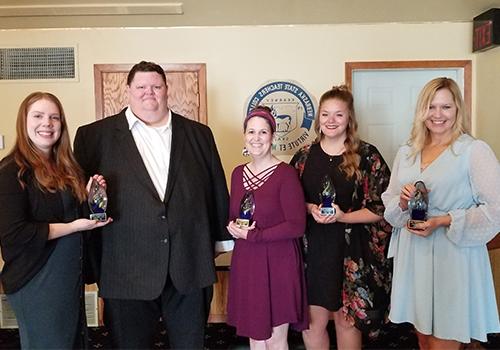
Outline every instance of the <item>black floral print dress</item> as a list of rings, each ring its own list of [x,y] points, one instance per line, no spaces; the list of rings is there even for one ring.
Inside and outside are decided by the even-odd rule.
[[[334,223],[326,225],[316,223],[312,216],[308,215],[306,234],[304,240],[308,300],[310,305],[318,305],[332,311],[343,310],[347,319],[359,329],[371,336],[376,336],[388,313],[392,272],[392,260],[386,258],[386,252],[392,228],[385,220],[372,224],[354,224]],[[383,218],[384,208],[381,197],[389,182],[390,170],[375,146],[362,141],[359,150],[361,179],[348,179],[339,167],[343,156],[330,156],[322,150],[319,143],[304,147],[296,153],[290,163],[298,170],[304,190],[306,202],[320,204],[321,179],[327,174],[332,178],[337,194],[335,202],[346,213],[366,208]]]

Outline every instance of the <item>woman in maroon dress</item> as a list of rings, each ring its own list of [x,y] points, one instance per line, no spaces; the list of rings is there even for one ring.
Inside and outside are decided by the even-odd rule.
[[[287,349],[287,336],[289,325],[300,332],[308,327],[308,315],[303,264],[299,239],[304,234],[306,213],[303,192],[295,169],[273,156],[271,152],[272,140],[277,126],[269,107],[259,106],[250,112],[244,123],[245,149],[251,157],[251,161],[234,169],[231,182],[230,219],[228,230],[236,239],[231,265],[228,301],[228,324],[235,326],[238,335],[249,337],[251,349]],[[237,220],[240,216],[240,202],[247,193],[251,193],[255,207],[250,226],[237,225]]]

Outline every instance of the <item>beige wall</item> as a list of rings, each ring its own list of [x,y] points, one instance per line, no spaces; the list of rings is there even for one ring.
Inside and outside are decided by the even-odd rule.
[[[497,157],[500,157],[500,46],[477,54],[476,66],[477,76],[476,102],[477,110],[476,118],[477,128],[477,135],[488,143],[493,148],[496,153]]]
[[[477,54],[477,77],[476,104],[477,116],[476,120],[477,128],[477,136],[485,140],[493,149],[496,153],[497,157],[500,157],[500,59],[500,48],[496,48]],[[497,303],[500,307],[500,248],[490,252],[493,273],[496,284]]]
[[[94,121],[93,63],[134,63],[143,59],[164,63],[207,63],[209,124],[214,132],[225,168],[227,177],[235,165],[243,161],[241,154],[241,124],[245,101],[259,85],[270,79],[292,79],[299,82],[317,98],[332,85],[344,82],[344,61],[468,59],[473,60],[473,97],[474,125],[477,131],[476,135],[485,139],[500,156],[500,137],[498,137],[500,120],[500,48],[477,54],[471,54],[471,23],[436,23],[430,24],[325,25],[291,26],[217,27],[142,29],[4,30],[0,32],[1,47],[59,46],[78,45],[79,80],[75,82],[0,82],[2,113],[0,120],[0,134],[5,135],[6,149],[0,151],[0,158],[5,155],[14,142],[17,107],[24,96],[35,90],[45,90],[53,92],[61,98],[68,116],[72,136],[78,126]],[[500,282],[500,254],[495,252],[492,257],[495,279]]]
[[[186,26],[210,26],[294,24],[385,23],[462,22],[470,21],[475,16],[491,8],[499,6],[499,0],[470,0],[457,2],[457,0],[426,0],[412,1],[390,0],[298,0],[255,0],[251,1],[225,0],[202,1],[198,0],[184,0],[177,2],[169,2],[161,0],[150,0],[141,3],[141,12],[134,6],[126,6],[142,2],[135,0],[87,0],[83,2],[75,0],[2,0],[0,10],[0,29],[27,28],[70,28],[93,27],[163,27]],[[168,4],[178,4],[182,9],[182,14],[172,15],[162,15],[162,10],[148,6],[155,3]],[[105,15],[109,9],[121,15]],[[44,9],[36,8],[42,4],[49,5]],[[92,13],[100,13],[96,16],[79,14]],[[149,15],[141,15],[143,9]],[[57,16],[63,12],[70,15]],[[104,6],[92,9],[93,5]],[[65,8],[57,7],[64,4]]]
[[[0,157],[5,155],[13,143],[15,132],[14,124],[17,108],[23,97],[33,90],[47,90],[53,92],[61,98],[69,119],[71,136],[75,133],[77,126],[94,121],[93,63],[134,63],[143,59],[166,63],[201,62],[207,64],[208,98],[208,121],[214,132],[225,168],[227,177],[235,165],[243,161],[240,152],[242,146],[241,123],[245,101],[259,85],[270,79],[292,79],[298,81],[317,98],[332,85],[344,82],[344,61],[458,59],[476,59],[471,53],[471,23],[444,23],[438,24],[322,25],[292,26],[214,27],[125,29],[0,30],[0,42],[2,47],[19,47],[61,45],[78,45],[79,82],[48,82],[42,83],[0,82],[0,95],[2,99],[2,116],[0,120],[0,133],[5,135],[7,149],[0,150]]]

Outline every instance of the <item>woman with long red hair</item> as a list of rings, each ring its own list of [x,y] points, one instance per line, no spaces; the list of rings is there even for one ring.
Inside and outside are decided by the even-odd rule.
[[[17,138],[13,149],[0,163],[0,242],[4,264],[1,277],[4,290],[18,320],[22,348],[52,348],[69,349],[83,346],[86,326],[83,304],[82,259],[82,232],[106,225],[111,219],[101,222],[83,218],[83,210],[87,195],[83,174],[71,151],[67,124],[63,108],[57,97],[47,92],[34,92],[26,97],[20,105],[16,123]],[[105,186],[103,177],[95,175],[92,179]]]

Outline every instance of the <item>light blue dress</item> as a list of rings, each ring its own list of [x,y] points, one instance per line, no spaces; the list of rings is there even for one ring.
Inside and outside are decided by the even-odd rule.
[[[474,339],[486,342],[488,333],[500,333],[500,326],[490,263],[486,245],[500,230],[500,166],[493,152],[487,144],[468,135],[462,135],[424,170],[420,171],[420,153],[414,159],[409,157],[410,148],[406,146],[401,147],[395,159],[389,187],[382,197],[386,209],[384,217],[394,227],[389,248],[389,257],[394,257],[394,270],[391,303],[390,320],[395,323],[411,322],[420,333],[467,343]],[[398,204],[401,187],[408,183],[414,183],[421,179],[429,190],[429,216],[451,215],[450,227],[440,227],[427,237],[421,237],[411,233],[405,229],[409,211],[402,211]]]

